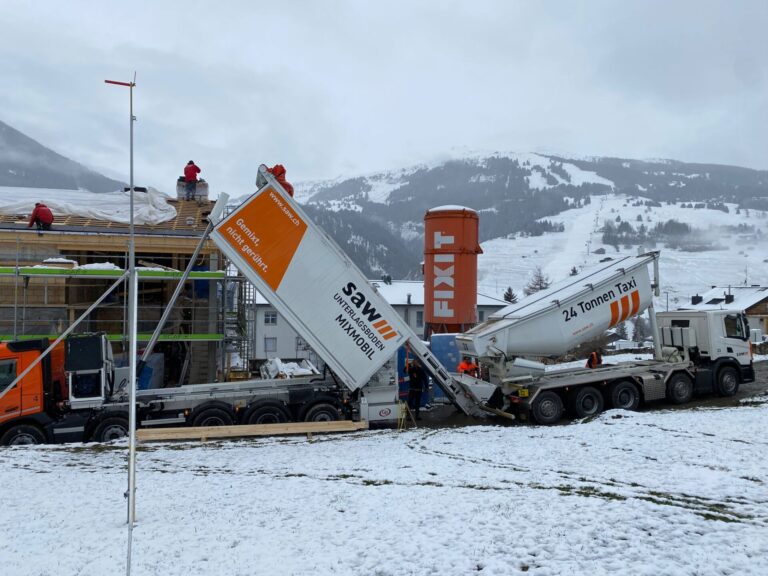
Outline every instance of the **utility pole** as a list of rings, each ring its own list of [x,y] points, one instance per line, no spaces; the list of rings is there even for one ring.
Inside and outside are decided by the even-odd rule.
[[[130,141],[129,204],[130,202],[128,273],[128,310],[129,344],[128,348],[129,368],[129,428],[128,489],[127,493],[128,505],[128,541],[126,574],[130,576],[131,570],[132,534],[135,523],[135,498],[136,482],[135,467],[136,445],[136,389],[137,359],[137,290],[138,286],[135,265],[134,193],[134,123],[136,119],[133,112],[133,90],[136,84],[136,72],[132,82],[124,82],[105,79],[105,83],[122,86],[129,88],[130,106],[129,113]]]

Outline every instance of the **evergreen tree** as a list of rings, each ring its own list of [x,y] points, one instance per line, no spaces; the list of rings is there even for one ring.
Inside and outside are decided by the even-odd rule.
[[[650,333],[647,320],[641,316],[637,315],[634,320],[634,331],[632,340],[635,342],[642,342],[647,339]]]
[[[506,290],[503,295],[503,299],[507,302],[513,304],[518,302],[518,298],[511,286],[506,289]]]
[[[536,267],[533,277],[524,289],[524,294],[527,296],[550,287],[551,281],[548,276],[543,273],[541,267]]]
[[[577,266],[573,266],[570,271],[569,274],[570,276],[574,276],[578,275],[578,271],[576,267]]]

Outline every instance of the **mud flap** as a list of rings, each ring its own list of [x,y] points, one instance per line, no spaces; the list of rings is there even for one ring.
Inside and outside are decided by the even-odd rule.
[[[488,407],[496,409],[501,409],[504,404],[504,397],[501,390],[498,386],[486,403]]]

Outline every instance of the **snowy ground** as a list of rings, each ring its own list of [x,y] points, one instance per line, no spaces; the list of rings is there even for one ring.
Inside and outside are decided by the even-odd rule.
[[[140,451],[138,463],[138,526],[134,532],[134,575],[224,574],[229,575],[442,575],[491,574],[768,575],[768,399],[763,396],[737,408],[651,411],[642,413],[606,412],[596,420],[554,427],[495,426],[367,432],[352,435],[319,437],[312,443],[299,437],[195,444],[151,445]],[[3,575],[101,575],[123,573],[125,553],[125,444],[5,448],[0,451],[0,553]]]
[[[658,310],[665,310],[668,296],[670,310],[690,302],[690,296],[703,293],[715,285],[768,284],[768,268],[763,240],[755,240],[743,235],[722,231],[721,226],[752,225],[765,236],[768,232],[768,214],[755,210],[736,212],[736,205],[728,204],[729,214],[714,210],[682,208],[681,203],[659,207],[631,206],[637,199],[619,195],[592,196],[592,203],[582,208],[572,209],[545,219],[564,224],[565,231],[560,233],[547,233],[542,236],[492,240],[482,243],[483,253],[478,260],[478,286],[480,293],[500,298],[507,286],[511,286],[520,298],[537,265],[554,281],[564,279],[574,265],[578,268],[596,264],[604,257],[616,258],[637,253],[637,247],[616,249],[602,244],[601,229],[607,219],[617,225],[617,215],[637,229],[640,223],[636,219],[641,216],[646,227],[650,229],[658,223],[673,219],[688,224],[705,233],[711,240],[727,249],[702,252],[687,252],[669,249],[662,245],[655,247],[660,250],[661,297],[657,299]],[[605,254],[594,254],[598,248],[605,248]]]

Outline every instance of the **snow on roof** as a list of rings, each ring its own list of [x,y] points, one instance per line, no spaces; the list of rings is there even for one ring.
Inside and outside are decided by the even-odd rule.
[[[765,300],[768,300],[768,286],[753,285],[755,286],[737,286],[715,287],[701,295],[702,301],[697,304],[688,303],[687,305],[679,307],[683,309],[707,310],[718,309],[732,309],[745,310]],[[726,295],[733,295],[733,301],[726,303]]]
[[[23,216],[26,220],[32,212],[36,202],[46,203],[55,216],[79,216],[92,219],[124,223],[128,223],[130,219],[130,193],[122,191],[107,193],[95,193],[84,190],[72,190],[14,187],[0,187],[0,214]],[[176,217],[176,209],[167,202],[168,196],[153,188],[148,188],[147,192],[136,191],[134,198],[134,221],[136,225],[151,225],[163,223]]]
[[[411,305],[424,306],[424,281],[393,280],[390,285],[380,280],[370,280],[371,283],[390,305],[407,305],[409,296]],[[493,298],[478,294],[477,301],[477,306],[488,306],[501,307],[506,303]],[[256,304],[264,305],[270,303],[264,296],[257,292],[256,299]]]
[[[428,213],[447,211],[468,211],[473,213],[477,212],[473,209],[468,207],[457,205],[444,205],[429,209],[427,212]]]

